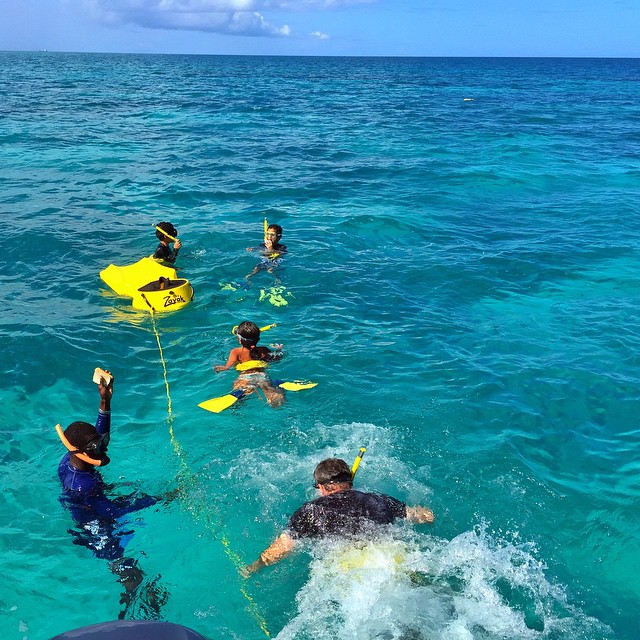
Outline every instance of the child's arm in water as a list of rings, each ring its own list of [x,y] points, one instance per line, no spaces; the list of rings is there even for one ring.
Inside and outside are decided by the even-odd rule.
[[[239,358],[239,354],[240,348],[233,348],[230,353],[227,361],[225,365],[214,365],[213,370],[217,373],[223,371],[229,370],[233,366],[240,361]]]

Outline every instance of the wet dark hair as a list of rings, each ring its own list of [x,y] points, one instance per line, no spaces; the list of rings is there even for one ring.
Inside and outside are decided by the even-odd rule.
[[[316,485],[339,484],[345,483],[352,484],[353,478],[350,467],[344,460],[335,458],[331,458],[323,460],[319,463],[314,471],[314,482]]]
[[[261,332],[258,326],[248,321],[244,321],[239,324],[235,330],[235,334],[240,338],[241,345],[250,350],[250,356],[252,360],[261,360],[266,362],[270,362],[279,360],[283,357],[283,353],[279,351],[273,352],[268,347],[258,347],[257,344],[260,338]]]
[[[283,232],[283,230],[281,226],[277,224],[270,224],[267,228],[267,230],[271,229],[275,231],[278,237],[278,238],[282,236]]]
[[[156,225],[159,229],[165,231],[169,235],[175,238],[178,234],[177,230],[173,224],[169,222],[161,222]],[[160,240],[166,239],[168,237],[158,229],[156,231],[156,237]]]
[[[237,326],[236,335],[240,338],[242,346],[250,349],[256,346],[260,338],[260,330],[258,326],[252,322],[244,321]]]
[[[93,440],[100,437],[94,426],[86,422],[78,421],[72,423],[65,429],[64,434],[70,444],[77,448],[80,451],[84,451],[88,444]]]

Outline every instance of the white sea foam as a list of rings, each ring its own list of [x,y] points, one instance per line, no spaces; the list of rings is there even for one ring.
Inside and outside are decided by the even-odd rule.
[[[607,629],[571,604],[562,585],[554,581],[534,544],[522,541],[519,533],[493,533],[488,523],[480,522],[476,527],[447,539],[439,528],[414,527],[402,521],[368,544],[329,540],[307,542],[304,547],[311,553],[310,576],[296,595],[296,611],[277,636],[281,640],[353,640],[377,638],[388,640],[483,640],[576,637],[596,638]],[[242,473],[247,491],[256,492],[265,521],[279,521],[291,511],[292,494],[300,494],[300,483],[307,500],[315,495],[311,487],[311,474],[316,462],[332,455],[350,460],[362,444],[369,447],[357,479],[359,489],[388,492],[412,503],[429,504],[428,470],[412,466],[397,455],[398,442],[403,436],[392,429],[368,423],[348,423],[330,426],[317,424],[310,428],[293,427],[300,451],[290,447],[284,452],[276,442],[263,448],[261,457],[246,449],[229,472],[229,479]],[[275,582],[283,577],[278,574],[269,577]]]
[[[377,638],[388,640],[484,640],[571,637],[598,629],[601,625],[567,603],[563,589],[545,577],[545,566],[527,549],[505,541],[497,541],[482,527],[463,533],[451,540],[413,533],[406,527],[397,527],[390,536],[367,545],[326,541],[314,545],[309,579],[296,596],[297,613],[277,636],[281,640],[323,639],[366,640]]]

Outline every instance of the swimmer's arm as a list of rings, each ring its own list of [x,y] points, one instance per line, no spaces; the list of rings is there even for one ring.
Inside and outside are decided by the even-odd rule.
[[[112,376],[111,377],[109,383],[105,385],[105,379],[102,377],[98,386],[98,390],[100,395],[100,400],[99,411],[105,414],[109,414],[111,409],[111,400],[113,393],[113,384],[114,378],[110,371],[105,371]]]
[[[153,256],[154,259],[158,259],[173,264],[177,259],[179,250],[182,246],[180,241],[176,239],[173,250],[170,248],[168,243],[166,244],[162,242],[159,244]]]
[[[272,542],[270,546],[261,553],[256,561],[244,567],[241,571],[242,577],[248,577],[262,568],[277,563],[291,553],[295,546],[295,541],[288,533],[284,532]]]
[[[419,524],[430,523],[434,522],[435,517],[432,511],[426,507],[418,506],[411,507],[407,506],[406,509],[406,519],[413,523]]]
[[[213,368],[216,373],[228,370],[237,363],[239,362],[238,352],[238,348],[231,350],[227,361],[225,365],[215,365]]]
[[[164,258],[164,261],[168,262],[172,264],[176,262],[178,255],[178,249],[174,249],[171,253]]]

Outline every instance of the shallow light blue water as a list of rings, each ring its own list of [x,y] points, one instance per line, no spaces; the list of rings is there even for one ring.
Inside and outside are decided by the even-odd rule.
[[[136,487],[151,493],[185,485],[183,500],[135,514],[129,552],[170,594],[162,615],[213,638],[266,638],[323,638],[417,637],[452,640],[512,638],[636,639],[640,590],[638,398],[640,263],[637,203],[640,192],[640,60],[260,58],[4,53],[0,55],[0,209],[2,218],[0,427],[1,537],[0,633],[3,638],[38,640],[74,627],[115,618],[120,588],[105,563],[71,542],[69,517],[58,502],[57,462],[63,453],[52,426],[95,417],[98,397],[90,376],[97,365],[117,374],[111,464],[103,473],[121,494]],[[368,448],[357,486],[432,506],[438,518],[433,528],[397,528],[407,566],[423,576],[417,584],[384,563],[366,576],[344,571],[319,547],[298,554],[251,580],[244,596],[231,555],[250,561],[282,529],[294,508],[313,495],[310,476],[316,461],[333,454],[351,460],[361,445]],[[128,265],[155,248],[152,225],[168,218],[178,227],[184,246],[177,265],[194,286],[197,298],[187,309],[156,317],[168,373],[171,421],[152,319],[109,291],[97,275],[108,264]],[[229,329],[243,319],[277,324],[263,342],[284,342],[288,357],[271,370],[277,378],[312,378],[319,387],[288,396],[287,406],[275,411],[254,398],[216,416],[197,408],[197,403],[228,391],[234,375],[212,373],[235,343]],[[283,225],[290,253],[279,275],[288,305],[275,307],[260,295],[277,284],[271,275],[257,275],[250,290],[229,290],[256,262],[244,248],[260,243],[263,217]]]

